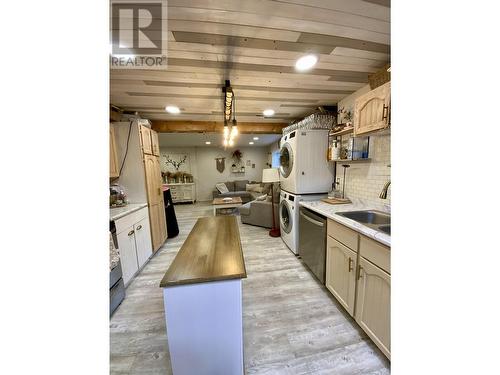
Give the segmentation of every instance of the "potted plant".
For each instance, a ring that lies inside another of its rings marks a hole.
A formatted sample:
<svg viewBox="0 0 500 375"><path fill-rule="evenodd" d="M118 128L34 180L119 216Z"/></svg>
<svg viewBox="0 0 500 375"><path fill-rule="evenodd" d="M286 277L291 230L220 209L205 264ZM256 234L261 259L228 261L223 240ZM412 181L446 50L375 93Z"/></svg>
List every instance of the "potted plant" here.
<svg viewBox="0 0 500 375"><path fill-rule="evenodd" d="M243 155L241 151L238 149L236 150L232 153L232 158L238 163L240 162Z"/></svg>
<svg viewBox="0 0 500 375"><path fill-rule="evenodd" d="M339 115L341 123L339 126L343 124L347 127L351 127L352 125L353 118L353 114L351 109L347 110L346 111L345 107L341 107L338 111L337 114Z"/></svg>

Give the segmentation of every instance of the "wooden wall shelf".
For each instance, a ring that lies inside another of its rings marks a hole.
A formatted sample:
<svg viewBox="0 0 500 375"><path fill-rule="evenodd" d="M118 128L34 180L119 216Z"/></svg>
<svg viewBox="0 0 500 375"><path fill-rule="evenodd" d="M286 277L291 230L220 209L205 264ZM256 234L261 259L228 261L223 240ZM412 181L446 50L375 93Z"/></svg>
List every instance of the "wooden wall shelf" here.
<svg viewBox="0 0 500 375"><path fill-rule="evenodd" d="M344 129L337 132L333 132L329 133L329 136L340 136L353 133L354 129L353 127L348 127L350 128L344 128Z"/></svg>

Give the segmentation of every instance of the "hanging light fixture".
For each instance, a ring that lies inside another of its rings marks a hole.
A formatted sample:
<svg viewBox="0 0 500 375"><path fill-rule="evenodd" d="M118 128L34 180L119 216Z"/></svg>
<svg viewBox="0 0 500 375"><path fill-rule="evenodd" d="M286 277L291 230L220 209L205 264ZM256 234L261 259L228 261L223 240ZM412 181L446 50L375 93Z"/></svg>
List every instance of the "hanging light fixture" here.
<svg viewBox="0 0 500 375"><path fill-rule="evenodd" d="M234 109L235 103L235 96L233 91L230 85L230 81L226 79L225 85L222 89L223 94L224 92L223 103L224 126L223 131L223 144L226 148L228 146L232 147L234 144L234 138L238 135L237 122L235 118L235 113ZM232 117L232 121L231 128L229 128L229 123Z"/></svg>
<svg viewBox="0 0 500 375"><path fill-rule="evenodd" d="M226 121L230 121L231 119L232 110L233 106L234 94L229 80L225 80L225 85L222 89L223 94L224 92L224 120Z"/></svg>
<svg viewBox="0 0 500 375"><path fill-rule="evenodd" d="M233 117L231 129L231 137L233 138L237 136L238 135L237 122L235 118L235 101L233 97L233 109L232 114L233 112Z"/></svg>

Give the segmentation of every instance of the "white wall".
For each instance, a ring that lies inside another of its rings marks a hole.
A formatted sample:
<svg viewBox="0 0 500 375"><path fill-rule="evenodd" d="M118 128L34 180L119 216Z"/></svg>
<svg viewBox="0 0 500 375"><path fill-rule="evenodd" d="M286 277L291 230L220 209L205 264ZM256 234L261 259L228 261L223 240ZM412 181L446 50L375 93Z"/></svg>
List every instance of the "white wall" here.
<svg viewBox="0 0 500 375"><path fill-rule="evenodd" d="M163 147L160 143L160 163L162 171L166 171L165 156L168 154L189 154L189 168L181 168L178 170L183 170L192 174L196 185L196 199L200 201L207 201L212 200L212 193L216 183L221 182L239 180L262 181L262 171L266 166L269 156L269 147L242 147L238 149L243 153L242 159L245 166L245 174L231 173L231 165L233 162L231 155L234 150L226 150L216 147L189 147L185 148L171 147ZM219 157L226 157L225 170L221 174L216 168L216 163L215 159ZM255 164L255 169L250 166L246 166L248 159L251 164Z"/></svg>
<svg viewBox="0 0 500 375"><path fill-rule="evenodd" d="M391 138L390 134L381 135L370 135L369 154L371 161L367 162L350 163L350 167L346 172L346 186L345 191L347 197L352 198L364 199L365 201L381 204L391 204L391 187L388 191L387 199L380 199L379 195L385 183L390 180L391 170L388 166L391 162L391 155L390 150L391 142ZM368 84L342 100L338 104L339 108L343 107L347 110L354 110L354 102L356 98L371 90ZM344 169L339 162L337 165L337 177L340 177L340 184L338 188L342 189Z"/></svg>

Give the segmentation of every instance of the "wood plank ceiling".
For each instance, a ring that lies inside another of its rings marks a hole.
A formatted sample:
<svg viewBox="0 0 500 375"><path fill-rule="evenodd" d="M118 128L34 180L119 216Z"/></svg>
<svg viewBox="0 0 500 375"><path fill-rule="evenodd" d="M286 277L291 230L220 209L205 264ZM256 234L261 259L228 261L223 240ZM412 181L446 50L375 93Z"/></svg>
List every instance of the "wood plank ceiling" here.
<svg viewBox="0 0 500 375"><path fill-rule="evenodd" d="M368 82L368 74L375 72L390 60L390 7L386 0L168 0L168 69L164 71L132 70L110 70L110 102L126 110L138 111L143 117L155 120L223 121L221 88L227 78L235 90L236 119L243 122L289 122L314 112L318 106L333 105ZM317 65L309 72L297 72L294 67L296 60L307 53L315 53L320 57ZM165 105L176 105L182 110L179 115L165 113ZM262 111L269 108L275 110L275 116L263 119Z"/></svg>

